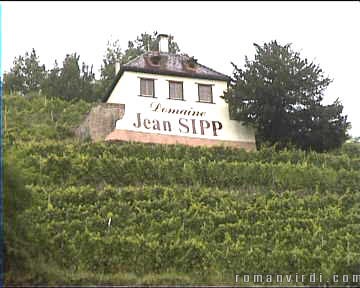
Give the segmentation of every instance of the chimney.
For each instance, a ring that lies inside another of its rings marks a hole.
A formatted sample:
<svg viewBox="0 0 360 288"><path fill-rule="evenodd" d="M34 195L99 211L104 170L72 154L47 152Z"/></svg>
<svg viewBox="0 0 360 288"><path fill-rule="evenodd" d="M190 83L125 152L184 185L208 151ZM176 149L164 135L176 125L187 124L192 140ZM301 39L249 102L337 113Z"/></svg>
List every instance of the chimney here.
<svg viewBox="0 0 360 288"><path fill-rule="evenodd" d="M117 75L120 70L121 65L120 62L115 62L115 75Z"/></svg>
<svg viewBox="0 0 360 288"><path fill-rule="evenodd" d="M159 39L159 52L162 53L169 53L169 38L167 34L160 34L158 35Z"/></svg>

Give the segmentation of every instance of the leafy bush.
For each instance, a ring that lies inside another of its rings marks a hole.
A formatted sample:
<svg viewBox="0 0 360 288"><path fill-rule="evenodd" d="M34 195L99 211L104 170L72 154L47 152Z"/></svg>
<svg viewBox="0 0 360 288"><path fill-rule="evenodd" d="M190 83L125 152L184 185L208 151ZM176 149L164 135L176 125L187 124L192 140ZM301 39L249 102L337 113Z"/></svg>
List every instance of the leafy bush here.
<svg viewBox="0 0 360 288"><path fill-rule="evenodd" d="M10 96L5 94L3 106L4 112L4 142L11 145L18 144L24 141L43 141L48 139L59 140L70 139L73 135L72 130L77 126L91 108L91 104L84 101L65 101L58 98L48 98L44 95L38 94L28 98L17 95Z"/></svg>
<svg viewBox="0 0 360 288"><path fill-rule="evenodd" d="M30 262L31 256L28 251L28 247L30 246L29 232L29 228L21 219L21 217L26 210L31 206L32 202L31 191L25 187L26 179L27 175L25 175L23 170L18 166L16 155L10 155L6 153L4 159L4 173L3 177L4 181L3 190L3 204L4 210L3 218L5 241L5 248L4 263L5 272L10 272L13 274L22 273L27 270Z"/></svg>

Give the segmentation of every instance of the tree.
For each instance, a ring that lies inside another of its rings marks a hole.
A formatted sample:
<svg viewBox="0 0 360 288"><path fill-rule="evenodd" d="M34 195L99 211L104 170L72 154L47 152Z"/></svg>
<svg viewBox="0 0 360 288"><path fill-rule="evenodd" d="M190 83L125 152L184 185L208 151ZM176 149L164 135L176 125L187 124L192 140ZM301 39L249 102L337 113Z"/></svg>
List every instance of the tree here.
<svg viewBox="0 0 360 288"><path fill-rule="evenodd" d="M5 73L4 78L4 91L8 93L13 93L18 92L24 94L31 92L39 91L43 80L45 79L46 70L45 69L45 65L40 65L39 58L36 54L34 47L30 54L26 51L25 56L21 56L15 57L12 68L11 68L9 73Z"/></svg>
<svg viewBox="0 0 360 288"><path fill-rule="evenodd" d="M67 54L63 62L62 68L59 68L56 60L53 69L48 72L46 80L43 83L42 87L44 94L50 97L59 97L65 100L73 100L82 99L89 102L98 100L95 91L95 75L93 71L93 66L86 65L83 61L80 69L79 61L81 56L76 53Z"/></svg>
<svg viewBox="0 0 360 288"><path fill-rule="evenodd" d="M106 51L103 59L103 63L100 70L100 80L98 90L99 88L99 95L103 95L114 80L115 78L115 63L121 63L123 55L119 42L119 40L117 40L113 42L108 41Z"/></svg>
<svg viewBox="0 0 360 288"><path fill-rule="evenodd" d="M80 98L86 101L91 102L95 101L100 99L101 98L97 96L95 92L95 75L93 71L93 65L90 66L90 67L83 62L82 64L81 75L81 87Z"/></svg>
<svg viewBox="0 0 360 288"><path fill-rule="evenodd" d="M134 59L144 53L150 51L154 51L158 50L159 42L158 34L155 30L153 34L143 33L139 36L133 41L128 41L128 45L127 49L123 53L120 45L119 40L112 42L108 41L106 51L103 59L103 63L100 70L100 83L98 88L99 92L97 93L103 96L115 78L115 63L125 64L130 61ZM174 40L173 36L169 36L169 53L178 53L180 50L178 44Z"/></svg>
<svg viewBox="0 0 360 288"><path fill-rule="evenodd" d="M347 138L347 131L351 124L347 122L347 116L341 116L343 107L338 100L331 105L323 106L321 103L324 91L332 80L325 76L321 68L313 63L309 63L307 59L301 59L299 53L292 50L290 44L283 46L279 45L275 40L262 47L255 43L256 51L255 60L250 61L245 56L245 69L240 69L234 63L234 73L229 89L225 92L223 97L229 104L230 118L240 120L246 125L254 127L256 131L256 139L258 147L266 142L271 145L276 144L280 147L291 145L304 149L313 149L319 151L323 151L339 147Z"/></svg>
<svg viewBox="0 0 360 288"><path fill-rule="evenodd" d="M42 90L45 95L49 97L58 97L60 92L60 86L59 88L60 83L59 79L61 70L58 65L57 60L55 60L54 67L54 68L48 71L46 78L43 82L42 85Z"/></svg>
<svg viewBox="0 0 360 288"><path fill-rule="evenodd" d="M6 94L12 94L17 92L21 90L22 83L22 79L19 78L15 76L16 75L12 72L5 72L3 75L3 92Z"/></svg>
<svg viewBox="0 0 360 288"><path fill-rule="evenodd" d="M293 128L295 128L294 131L298 131L298 133L293 133L293 142L299 147L303 149L311 148L317 151L325 151L340 147L348 138L346 131L350 125L346 122L347 116L342 116L343 107L338 99L332 104L324 106L319 103L314 104L310 107L301 111L297 114L298 119L303 119L303 121L297 121Z"/></svg>
<svg viewBox="0 0 360 288"><path fill-rule="evenodd" d="M61 70L59 79L60 83L60 87L59 96L65 100L69 100L79 98L80 94L81 84L79 61L80 55L74 54L67 54L63 62L63 66Z"/></svg>

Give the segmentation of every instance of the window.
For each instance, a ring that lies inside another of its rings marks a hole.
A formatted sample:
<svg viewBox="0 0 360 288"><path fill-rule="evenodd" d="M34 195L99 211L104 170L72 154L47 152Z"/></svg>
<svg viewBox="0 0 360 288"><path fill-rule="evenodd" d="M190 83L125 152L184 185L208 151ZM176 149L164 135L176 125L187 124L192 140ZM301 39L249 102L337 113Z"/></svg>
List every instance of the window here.
<svg viewBox="0 0 360 288"><path fill-rule="evenodd" d="M180 100L184 100L183 95L183 83L181 82L169 81L169 99Z"/></svg>
<svg viewBox="0 0 360 288"><path fill-rule="evenodd" d="M140 96L153 97L155 97L154 84L154 79L140 78Z"/></svg>
<svg viewBox="0 0 360 288"><path fill-rule="evenodd" d="M213 85L210 85L198 84L198 90L199 102L212 103L213 103L212 86Z"/></svg>

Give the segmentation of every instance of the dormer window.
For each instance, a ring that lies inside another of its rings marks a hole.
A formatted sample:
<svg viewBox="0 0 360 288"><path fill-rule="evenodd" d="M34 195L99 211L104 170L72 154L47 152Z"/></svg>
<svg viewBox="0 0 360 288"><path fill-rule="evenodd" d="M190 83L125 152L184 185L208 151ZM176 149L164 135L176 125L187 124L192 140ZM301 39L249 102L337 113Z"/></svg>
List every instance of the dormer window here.
<svg viewBox="0 0 360 288"><path fill-rule="evenodd" d="M198 92L199 102L208 103L213 103L212 85L198 84Z"/></svg>
<svg viewBox="0 0 360 288"><path fill-rule="evenodd" d="M151 52L153 53L149 56L150 64L153 66L160 66L161 57L159 53L157 52Z"/></svg>
<svg viewBox="0 0 360 288"><path fill-rule="evenodd" d="M155 97L154 84L154 79L144 78L140 78L140 96L151 97Z"/></svg>
<svg viewBox="0 0 360 288"><path fill-rule="evenodd" d="M191 57L187 60L187 64L190 69L196 69L197 63L197 59L193 58L195 57Z"/></svg>

